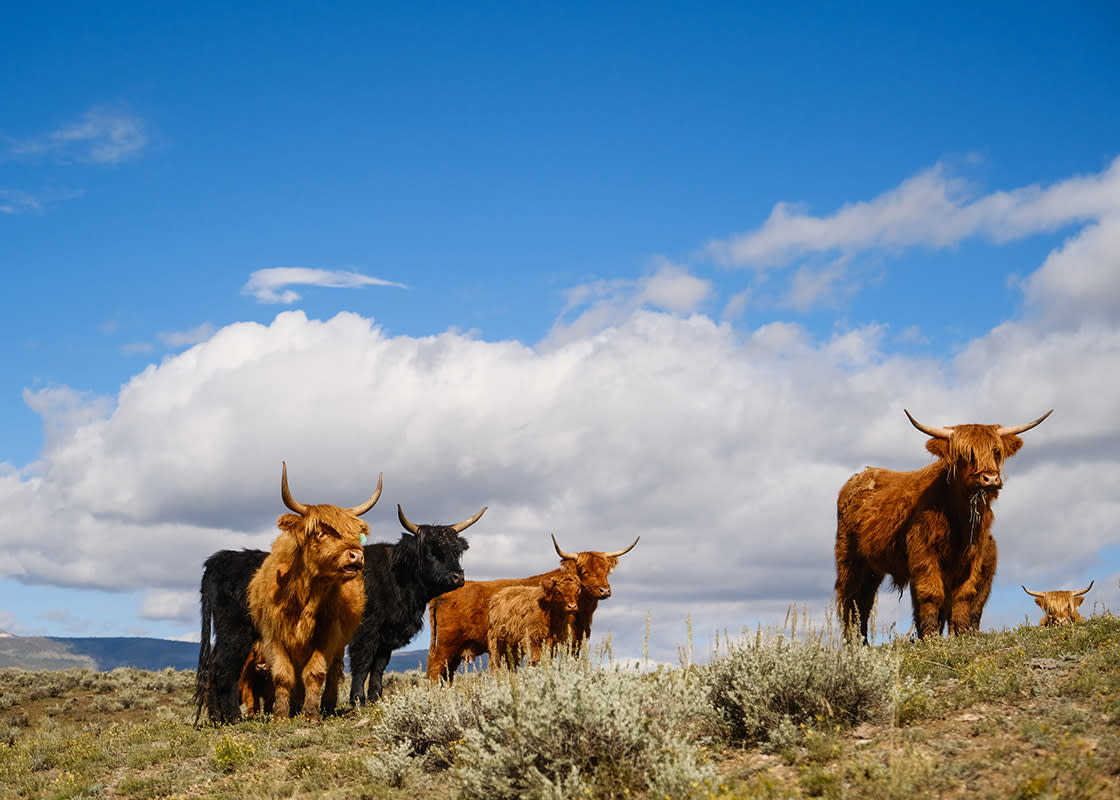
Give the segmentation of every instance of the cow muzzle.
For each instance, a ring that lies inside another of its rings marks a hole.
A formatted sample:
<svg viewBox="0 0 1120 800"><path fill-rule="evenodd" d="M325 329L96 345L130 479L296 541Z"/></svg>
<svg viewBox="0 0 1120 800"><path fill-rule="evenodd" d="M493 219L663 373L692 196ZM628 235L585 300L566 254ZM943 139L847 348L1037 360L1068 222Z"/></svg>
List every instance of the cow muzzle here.
<svg viewBox="0 0 1120 800"><path fill-rule="evenodd" d="M978 477L978 484L979 488L992 489L1002 489L1002 478L1000 472L983 472Z"/></svg>
<svg viewBox="0 0 1120 800"><path fill-rule="evenodd" d="M364 553L360 548L347 550L344 556L344 562L342 568L342 572L350 577L360 574L364 568Z"/></svg>

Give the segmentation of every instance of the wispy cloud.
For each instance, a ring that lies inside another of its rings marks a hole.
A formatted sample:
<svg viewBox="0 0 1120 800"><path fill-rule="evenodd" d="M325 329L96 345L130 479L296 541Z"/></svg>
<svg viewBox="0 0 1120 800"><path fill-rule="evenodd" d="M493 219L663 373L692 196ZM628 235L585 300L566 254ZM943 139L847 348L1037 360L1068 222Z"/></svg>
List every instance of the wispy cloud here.
<svg viewBox="0 0 1120 800"><path fill-rule="evenodd" d="M400 288L408 288L403 284L385 280L350 271L338 271L293 267L259 269L251 274L248 281L242 288L241 293L256 298L259 303L291 304L302 298L299 293L286 287L302 285L335 288L361 288L367 286L388 286Z"/></svg>
<svg viewBox="0 0 1120 800"><path fill-rule="evenodd" d="M0 189L0 214L39 213L45 211L48 206L56 202L80 196L83 191L56 191L42 192L34 194L18 190Z"/></svg>
<svg viewBox="0 0 1120 800"><path fill-rule="evenodd" d="M93 108L76 121L65 124L52 131L33 138L15 142L9 146L9 153L14 156L29 157L50 155L87 163L112 165L138 155L147 145L149 141L144 121L126 112L104 108Z"/></svg>
<svg viewBox="0 0 1120 800"><path fill-rule="evenodd" d="M212 337L215 332L214 326L208 322L190 330L175 332L163 332L158 334L160 341L167 346L175 348L180 347L191 346L206 341Z"/></svg>
<svg viewBox="0 0 1120 800"><path fill-rule="evenodd" d="M720 264L731 267L783 267L808 255L833 253L850 254L877 249L899 249L915 246L941 248L954 246L969 237L984 236L999 243L1042 232L1053 231L1067 224L1091 221L1120 210L1120 157L1101 173L1070 178L1047 187L1033 185L976 197L973 187L940 164L914 176L872 200L847 204L829 216L812 216L801 205L777 203L765 223L755 230L709 243L706 252Z"/></svg>

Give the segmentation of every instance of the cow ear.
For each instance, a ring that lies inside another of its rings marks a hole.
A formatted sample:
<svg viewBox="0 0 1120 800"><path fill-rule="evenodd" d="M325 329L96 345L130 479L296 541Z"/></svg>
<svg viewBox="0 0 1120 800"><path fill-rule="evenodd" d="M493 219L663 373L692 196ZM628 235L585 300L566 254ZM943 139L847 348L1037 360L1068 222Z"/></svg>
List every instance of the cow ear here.
<svg viewBox="0 0 1120 800"><path fill-rule="evenodd" d="M1084 598L1080 596L1076 596L1078 597L1074 597L1074 603L1075 607L1079 607L1083 602Z"/></svg>
<svg viewBox="0 0 1120 800"><path fill-rule="evenodd" d="M1045 606L1043 598L1037 597L1033 599L1037 605L1045 611Z"/></svg>
<svg viewBox="0 0 1120 800"><path fill-rule="evenodd" d="M929 438L926 443L926 450L941 460L948 460L948 447L949 443L947 439L935 438Z"/></svg>
<svg viewBox="0 0 1120 800"><path fill-rule="evenodd" d="M1009 458L1017 453L1019 449L1023 446L1023 441L1018 435L1010 435L1008 436L1003 436L1002 439L1004 450L1004 457Z"/></svg>

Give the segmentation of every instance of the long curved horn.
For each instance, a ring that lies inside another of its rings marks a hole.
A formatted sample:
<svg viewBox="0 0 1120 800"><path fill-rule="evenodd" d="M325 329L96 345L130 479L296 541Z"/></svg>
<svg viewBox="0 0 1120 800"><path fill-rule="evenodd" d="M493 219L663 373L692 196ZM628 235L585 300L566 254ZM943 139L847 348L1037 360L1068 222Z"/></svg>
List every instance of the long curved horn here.
<svg viewBox="0 0 1120 800"><path fill-rule="evenodd" d="M449 526L458 533L460 533L472 525L480 519L483 514L488 508L484 506L479 512L469 519Z"/></svg>
<svg viewBox="0 0 1120 800"><path fill-rule="evenodd" d="M306 514L308 509L306 505L300 503L294 500L289 489L287 477L286 462L282 462L283 466L281 491L282 495L282 499L286 507L302 516Z"/></svg>
<svg viewBox="0 0 1120 800"><path fill-rule="evenodd" d="M405 530L415 535L419 535L419 530L418 526L408 520L399 503L398 506L398 517Z"/></svg>
<svg viewBox="0 0 1120 800"><path fill-rule="evenodd" d="M640 537L639 535L632 544L628 547L624 549L612 552L604 553L604 556L609 557L619 557L627 553L635 547Z"/></svg>
<svg viewBox="0 0 1120 800"><path fill-rule="evenodd" d="M578 555L565 552L561 550L555 538L555 534L550 534L552 538L553 543L557 553L563 559L576 559Z"/></svg>
<svg viewBox="0 0 1120 800"><path fill-rule="evenodd" d="M356 516L360 516L369 511L377 503L382 491L382 483L383 473L379 473L379 480L375 492L363 504L347 509L350 513Z"/></svg>
<svg viewBox="0 0 1120 800"><path fill-rule="evenodd" d="M999 427L996 432L999 437L1019 434L1036 426L1046 419L1049 415L1053 413L1053 409L1051 409L1032 422L1022 425L1011 427Z"/></svg>
<svg viewBox="0 0 1120 800"><path fill-rule="evenodd" d="M1021 585L1023 589L1027 594L1037 598L1041 598L1045 595L1039 592L1035 592L1028 589L1025 586Z"/></svg>
<svg viewBox="0 0 1120 800"><path fill-rule="evenodd" d="M942 439L948 439L954 432L954 428L937 428L926 426L915 420L908 410L904 409L904 411L914 427L920 431L932 437Z"/></svg>
<svg viewBox="0 0 1120 800"><path fill-rule="evenodd" d="M1091 582L1088 587L1080 591L1072 593L1076 597L1086 594L1092 587L1095 581L1091 579Z"/></svg>

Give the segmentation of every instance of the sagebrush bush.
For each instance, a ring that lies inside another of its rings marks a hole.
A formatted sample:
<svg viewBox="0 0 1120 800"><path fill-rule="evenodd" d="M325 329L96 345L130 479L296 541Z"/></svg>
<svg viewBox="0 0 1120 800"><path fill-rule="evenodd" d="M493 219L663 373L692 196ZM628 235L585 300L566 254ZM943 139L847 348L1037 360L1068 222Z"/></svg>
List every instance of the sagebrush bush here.
<svg viewBox="0 0 1120 800"><path fill-rule="evenodd" d="M399 755L403 744L419 758L424 768L434 770L448 768L452 762L451 746L462 738L465 730L477 725L477 709L470 696L469 688L425 685L404 688L392 695L385 695L374 709L373 735L388 749Z"/></svg>
<svg viewBox="0 0 1120 800"><path fill-rule="evenodd" d="M866 720L889 719L893 687L897 686L898 670L893 658L877 649L862 645L832 643L820 637L799 641L780 635L765 638L760 634L751 641L730 646L727 654L712 661L703 671L712 704L729 726L735 739L750 744L767 741L770 732L805 725L854 725ZM908 699L921 688L912 683L906 687Z"/></svg>
<svg viewBox="0 0 1120 800"><path fill-rule="evenodd" d="M716 722L703 685L687 670L666 670L647 675L594 665L585 659L559 657L535 668L500 674L495 680L481 682L477 696L478 714L475 726L464 731L463 741L454 748L455 776L460 798L556 798L582 796L609 798L647 793L656 797L686 798L710 793L716 786L715 770L702 758L702 743Z"/></svg>

